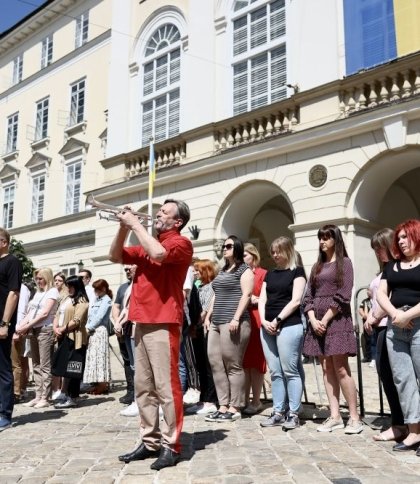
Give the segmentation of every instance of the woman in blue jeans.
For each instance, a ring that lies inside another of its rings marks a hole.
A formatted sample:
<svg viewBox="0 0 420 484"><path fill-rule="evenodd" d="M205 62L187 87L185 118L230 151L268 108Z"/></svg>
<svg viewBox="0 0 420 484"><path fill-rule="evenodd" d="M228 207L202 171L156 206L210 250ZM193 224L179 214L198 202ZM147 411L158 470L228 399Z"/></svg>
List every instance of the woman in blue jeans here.
<svg viewBox="0 0 420 484"><path fill-rule="evenodd" d="M391 261L385 266L377 295L378 303L389 316L387 328L387 346L394 382L397 389L405 424L407 424L409 433L403 441L394 445L393 451L404 451L417 450L416 455L420 457L420 398L418 382L420 377L420 220L414 219L401 223L395 230L393 252L397 260Z"/></svg>
<svg viewBox="0 0 420 484"><path fill-rule="evenodd" d="M300 304L306 283L304 268L298 265L298 255L294 248L293 241L286 237L280 237L272 242L270 249L271 255L276 265L275 269L267 273L263 283L258 306L262 325L261 330L261 338L264 354L271 373L273 405L273 412L268 419L259 424L263 427L282 426L286 429L294 429L300 425L298 414L301 402L303 387L301 372L301 358L304 333L300 310Z"/></svg>

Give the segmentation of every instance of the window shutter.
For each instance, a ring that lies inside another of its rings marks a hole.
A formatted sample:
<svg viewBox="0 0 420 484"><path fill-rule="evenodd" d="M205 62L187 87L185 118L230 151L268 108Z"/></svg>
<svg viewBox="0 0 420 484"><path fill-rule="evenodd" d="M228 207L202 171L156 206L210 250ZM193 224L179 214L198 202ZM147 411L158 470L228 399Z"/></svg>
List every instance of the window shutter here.
<svg viewBox="0 0 420 484"><path fill-rule="evenodd" d="M156 60L156 74L155 87L155 91L157 91L166 87L168 83L168 60L167 55L161 57Z"/></svg>
<svg viewBox="0 0 420 484"><path fill-rule="evenodd" d="M164 140L166 137L167 113L167 102L166 95L160 97L155 100L155 133L154 137L156 142Z"/></svg>
<svg viewBox="0 0 420 484"><path fill-rule="evenodd" d="M265 6L250 14L250 43L251 49L264 44L267 42L267 10Z"/></svg>
<svg viewBox="0 0 420 484"><path fill-rule="evenodd" d="M169 93L169 124L168 137L176 136L179 132L179 110L180 106L179 97L180 99L179 93L179 89Z"/></svg>
<svg viewBox="0 0 420 484"><path fill-rule="evenodd" d="M142 124L143 128L142 137L142 146L145 146L149 144L150 137L153 135L153 101L149 101L143 105L143 115Z"/></svg>
<svg viewBox="0 0 420 484"><path fill-rule="evenodd" d="M248 61L244 61L234 66L234 107L234 115L236 115L247 111L248 107L248 72L247 65Z"/></svg>
<svg viewBox="0 0 420 484"><path fill-rule="evenodd" d="M148 63L144 66L144 71L143 84L144 82L143 90L143 94L146 96L152 93L153 91L153 83L154 63L152 62Z"/></svg>
<svg viewBox="0 0 420 484"><path fill-rule="evenodd" d="M251 91L250 95L251 101L251 109L255 109L268 103L268 70L267 53L265 53L252 59L251 60Z"/></svg>
<svg viewBox="0 0 420 484"><path fill-rule="evenodd" d="M233 28L234 29L233 36L233 55L235 56L247 51L248 38L247 21L247 15L238 19L234 21Z"/></svg>
<svg viewBox="0 0 420 484"><path fill-rule="evenodd" d="M273 102L286 98L287 94L286 85L287 76L286 67L286 47L287 46L283 45L276 49L271 52L271 71L270 75L271 83L271 102Z"/></svg>
<svg viewBox="0 0 420 484"><path fill-rule="evenodd" d="M273 40L283 36L286 32L286 26L285 7L284 0L277 0L270 4L270 40Z"/></svg>
<svg viewBox="0 0 420 484"><path fill-rule="evenodd" d="M170 78L169 83L170 85L180 81L180 49L176 49L176 50L170 53Z"/></svg>

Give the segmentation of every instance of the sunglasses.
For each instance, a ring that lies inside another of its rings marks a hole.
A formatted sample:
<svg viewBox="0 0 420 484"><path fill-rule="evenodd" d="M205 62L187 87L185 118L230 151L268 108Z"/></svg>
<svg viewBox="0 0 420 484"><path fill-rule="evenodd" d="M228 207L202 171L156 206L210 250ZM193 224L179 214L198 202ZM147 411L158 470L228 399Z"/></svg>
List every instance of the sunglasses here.
<svg viewBox="0 0 420 484"><path fill-rule="evenodd" d="M124 270L125 272L129 272L132 270L129 268L125 268Z"/></svg>
<svg viewBox="0 0 420 484"><path fill-rule="evenodd" d="M222 245L222 249L225 250L229 250L233 248L233 244L229 244L231 243Z"/></svg>

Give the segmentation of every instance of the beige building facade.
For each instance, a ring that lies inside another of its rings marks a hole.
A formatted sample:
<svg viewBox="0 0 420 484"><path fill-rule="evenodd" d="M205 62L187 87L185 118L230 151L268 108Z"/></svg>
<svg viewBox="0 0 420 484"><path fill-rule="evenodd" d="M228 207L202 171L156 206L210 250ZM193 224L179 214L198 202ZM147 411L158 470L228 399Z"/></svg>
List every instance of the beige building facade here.
<svg viewBox="0 0 420 484"><path fill-rule="evenodd" d="M271 241L281 234L293 237L308 270L317 257L317 229L325 223L335 223L342 228L355 269L356 288L367 285L378 268L370 246L370 236L379 229L420 214L420 52L412 52L387 63L346 76L343 1L295 2L291 0L208 0L138 1L124 0L54 0L0 38L0 111L2 158L0 173L3 223L25 246L37 267L43 265L73 273L81 262L94 273L94 278L105 277L114 287L123 280L122 268L107 261L107 253L118 224L99 219L94 211L84 212L84 198L89 192L102 202L120 206L131 202L135 208L146 212L148 199L149 136L153 136L157 169L153 201L155 208L168 197L186 200L192 211L191 221L183 233L192 237L196 256L219 259L218 242L231 233L257 244L267 267L270 263L268 249ZM53 52L49 65L41 67L48 45L46 38L52 34ZM23 54L23 69L19 80L19 57ZM45 132L41 119L49 119Z"/></svg>

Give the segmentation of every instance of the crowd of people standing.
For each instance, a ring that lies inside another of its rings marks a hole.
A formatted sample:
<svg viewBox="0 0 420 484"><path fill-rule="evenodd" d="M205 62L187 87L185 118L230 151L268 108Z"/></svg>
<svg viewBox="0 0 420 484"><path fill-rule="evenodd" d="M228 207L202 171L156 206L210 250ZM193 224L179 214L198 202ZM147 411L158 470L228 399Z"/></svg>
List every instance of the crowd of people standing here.
<svg viewBox="0 0 420 484"><path fill-rule="evenodd" d="M318 257L308 276L291 238L280 237L271 242L270 252L275 268L268 271L260 267L260 255L256 246L231 235L223 242L223 265L219 267L208 259L193 258L192 243L179 233L189 219L189 210L185 203L170 199L159 210L155 224L157 239L149 234L134 214L127 210L118 215L121 223L110 249L110 259L125 266L128 281L119 288L115 302L107 281L100 279L90 285L92 274L88 270L68 278L47 268L38 269L34 275L36 287L22 285L19 264L4 251L9 258L7 269L11 281L2 290L3 320L0 326L0 357L7 359L6 341L10 340L15 378L14 390L16 403L20 401L28 371L24 355L31 353L36 397L23 404L37 409L49 407L51 395L57 409L76 406L81 384L94 394L109 392L110 375L109 335L113 330L118 337L127 383L127 393L120 400L128 406L121 415L140 416L142 443L133 450L118 457L125 462L156 457L151 467L156 470L177 464L180 457L180 437L184 410L204 416L207 422L233 422L243 415L254 415L263 409L260 398L267 366L270 373L273 404L271 415L260 422L261 427L282 427L285 431L300 427L301 403L305 380L303 356L317 358L321 367L331 415L316 429L320 432L332 432L343 428L346 434L360 434L364 427L357 409L357 392L348 361L358 352L351 309L353 286L353 268L339 227L328 223L318 230ZM391 409L392 425L373 437L379 441L395 440L394 451L414 451L420 456L420 402L418 381L420 373L420 220L408 220L392 230L385 229L374 234L371 243L379 264L379 271L370 284L370 299L364 319L364 329L376 342L376 367ZM194 381L200 392L198 401L184 409L179 362L183 346L181 373L196 374ZM10 394L0 387L2 427L7 428L11 419ZM136 235L140 245L129 247L123 245L130 230ZM344 422L340 409L340 393L347 402L349 417ZM194 275L194 290L184 290L189 267ZM13 326L12 336L3 329ZM18 311L16 293L22 302ZM8 233L0 231L6 242Z"/></svg>

